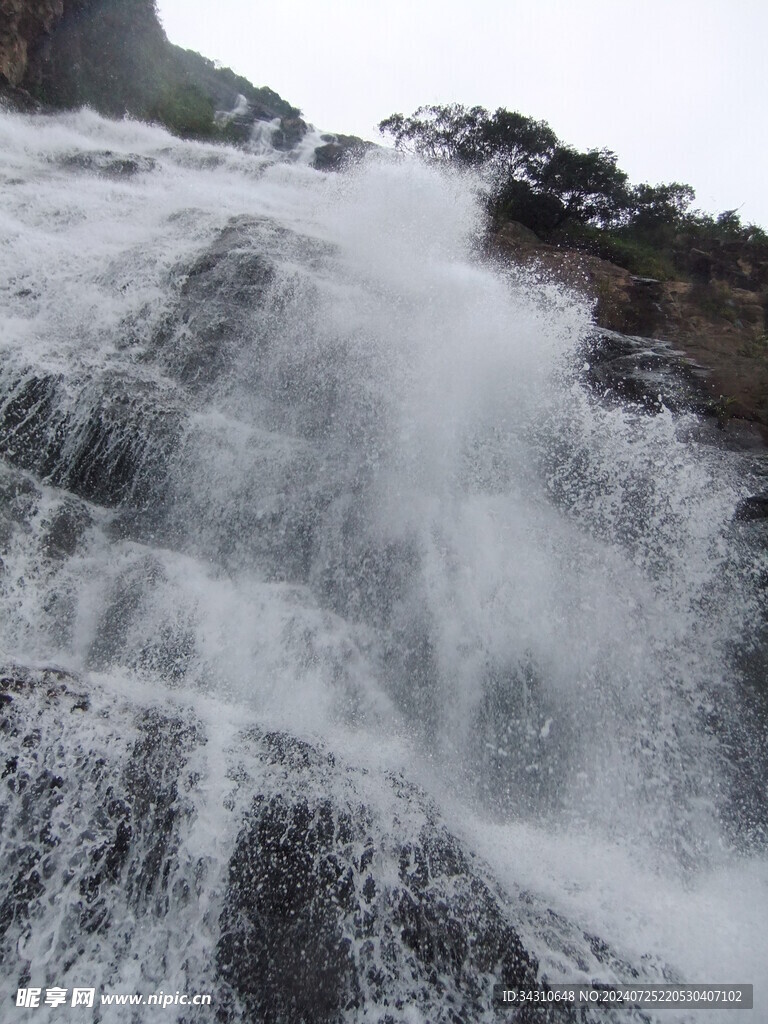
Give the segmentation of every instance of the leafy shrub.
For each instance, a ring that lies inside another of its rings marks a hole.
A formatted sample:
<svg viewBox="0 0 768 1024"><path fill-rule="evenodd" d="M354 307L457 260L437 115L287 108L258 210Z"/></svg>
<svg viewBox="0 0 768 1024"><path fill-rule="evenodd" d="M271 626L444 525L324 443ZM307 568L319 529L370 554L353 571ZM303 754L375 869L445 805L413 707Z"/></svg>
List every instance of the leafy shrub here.
<svg viewBox="0 0 768 1024"><path fill-rule="evenodd" d="M149 116L165 125L172 133L185 137L208 138L215 134L214 105L212 99L193 83L180 83L166 87L161 96L149 111Z"/></svg>

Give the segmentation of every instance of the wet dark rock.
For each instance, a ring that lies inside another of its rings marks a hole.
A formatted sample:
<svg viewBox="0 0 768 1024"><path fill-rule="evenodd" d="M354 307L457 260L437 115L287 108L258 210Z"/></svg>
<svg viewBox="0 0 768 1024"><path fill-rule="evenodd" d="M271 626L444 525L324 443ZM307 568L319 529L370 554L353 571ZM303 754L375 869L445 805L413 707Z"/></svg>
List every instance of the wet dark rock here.
<svg viewBox="0 0 768 1024"><path fill-rule="evenodd" d="M340 168L344 161L346 153L345 149L337 143L332 142L316 148L314 152L313 165L317 170L336 170Z"/></svg>
<svg viewBox="0 0 768 1024"><path fill-rule="evenodd" d="M30 520L36 511L41 497L41 491L27 476L0 461L0 555L6 552L16 529L28 530Z"/></svg>
<svg viewBox="0 0 768 1024"><path fill-rule="evenodd" d="M12 86L17 86L22 80L27 68L29 51L40 36L50 31L62 15L64 7L64 0L4 0L1 8L2 20L0 27L0 83L8 83Z"/></svg>
<svg viewBox="0 0 768 1024"><path fill-rule="evenodd" d="M6 758L0 786L0 828L3 832L7 853L3 867L4 890L0 903L0 963L8 959L4 938L14 926L23 933L27 928L30 917L47 888L43 879L43 864L61 842L51 823L66 801L66 788L63 779L44 758L44 719L57 718L87 706L87 697L71 689L78 681L63 670L49 670L32 674L20 668L12 667L0 676L0 735L5 749L10 753L15 747L17 752ZM38 713L31 716L24 714L28 698L33 698Z"/></svg>
<svg viewBox="0 0 768 1024"><path fill-rule="evenodd" d="M110 506L126 502L141 507L161 492L167 461L176 444L178 429L182 414L174 394L153 383L106 377L94 393L83 395L90 407L89 415L74 428L74 439L68 439L68 447L76 449L65 465L53 473L53 481L97 502Z"/></svg>
<svg viewBox="0 0 768 1024"><path fill-rule="evenodd" d="M316 147L313 158L313 165L316 169L325 171L341 169L351 161L358 160L375 147L373 143L367 142L356 136L331 134L321 136L324 145Z"/></svg>
<svg viewBox="0 0 768 1024"><path fill-rule="evenodd" d="M25 375L9 381L0 400L0 453L15 466L30 471L91 501L111 507L123 503L143 507L161 492L168 459L175 443L182 412L174 393L158 384L106 373L81 390L76 403L72 403L68 382L59 376Z"/></svg>
<svg viewBox="0 0 768 1024"><path fill-rule="evenodd" d="M134 745L124 773L125 800L115 803L118 808L129 807L136 839L144 851L140 862L132 866L127 879L128 891L142 901L167 885L178 842L177 820L180 814L189 813L179 791L180 775L192 749L205 740L200 725L151 710L141 714L138 721L140 736ZM116 842L121 841L118 833Z"/></svg>
<svg viewBox="0 0 768 1024"><path fill-rule="evenodd" d="M20 87L15 87L0 79L0 109L6 109L27 114L36 113L41 113L43 109L41 104L26 90Z"/></svg>
<svg viewBox="0 0 768 1024"><path fill-rule="evenodd" d="M4 752L0 782L0 870L7 883L0 902L0 957L14 986L39 969L16 951L46 943L65 985L102 962L107 948L113 961L103 966L105 982L125 959L140 961L143 990L155 991L171 976L179 988L213 992L219 1022L258 1020L267 1024L322 1024L368 1016L403 1024L416 1009L425 1019L454 1024L497 1019L491 1003L494 985L534 985L539 979L537 960L521 941L517 920L546 937L547 948L587 973L606 963L614 974L633 976L631 968L595 936L586 936L524 895L513 899L498 888L483 864L451 833L424 792L396 772L377 776L343 763L321 747L281 732L247 728L207 762L207 733L190 709L147 706L117 699L60 669L32 671L15 665L0 677L0 733ZM198 813L224 794L215 844L229 844L226 868L199 854L208 839ZM568 1013L519 1015L516 1022L567 1021ZM222 756L227 760L226 785L210 772Z"/></svg>
<svg viewBox="0 0 768 1024"><path fill-rule="evenodd" d="M739 521L747 522L768 519L768 494L760 494L744 499L737 507L734 518Z"/></svg>
<svg viewBox="0 0 768 1024"><path fill-rule="evenodd" d="M510 985L532 983L537 973L536 961L524 948L512 923L511 907L483 876L482 868L437 819L424 794L395 775L391 783L404 815L418 815L423 823L414 838L404 838L370 812L359 797L342 802L321 792L349 774L316 748L278 733L263 738L270 765L290 771L295 797L279 793L255 798L229 865L229 886L221 921L222 935L217 951L218 968L246 1015L268 1022L340 1020L344 1012L368 1006L389 1007L396 1021L406 1005L453 1022L474 1020L487 1008L494 980Z"/></svg>
<svg viewBox="0 0 768 1024"><path fill-rule="evenodd" d="M91 527L93 520L86 506L72 499L65 499L50 517L43 540L43 549L48 559L61 560L71 556L76 552L87 530Z"/></svg>
<svg viewBox="0 0 768 1024"><path fill-rule="evenodd" d="M199 724L191 716L165 716L152 709L119 714L116 706L85 692L83 681L60 669L31 670L16 666L0 676L0 736L7 752L0 782L0 824L4 837L0 867L7 885L0 903L0 960L21 979L30 965L14 951L37 928L42 935L50 924L58 964L77 970L77 963L92 965L106 935L119 925L126 935L163 919L174 901L170 889L186 873L194 877L194 865L185 864L179 853L179 840L192 812L188 794L196 781L185 768L191 752L206 741ZM48 908L56 902L56 922L48 919Z"/></svg>
<svg viewBox="0 0 768 1024"><path fill-rule="evenodd" d="M298 111L269 88L255 88L250 82L194 52L168 43L152 0L133 0L129 5L100 0L3 0L2 14L5 23L0 26L0 87L11 103L23 109L28 94L48 108L74 108L86 105L114 117L133 116L166 124L171 131L188 137L237 138L218 130L214 110L231 110L243 93L251 120L282 117L289 122L300 121Z"/></svg>
<svg viewBox="0 0 768 1024"><path fill-rule="evenodd" d="M57 410L57 393L62 379L51 376L45 377L31 375L12 381L0 405L0 452L15 465L23 469L34 469L44 476L52 469L60 455L63 438L63 430Z"/></svg>
<svg viewBox="0 0 768 1024"><path fill-rule="evenodd" d="M519 813L523 809L543 808L555 815L562 808L568 780L573 772L568 752L575 748L574 724L565 717L557 702L542 684L542 672L529 662L521 665L488 665L482 681L482 697L474 714L473 734L477 737L472 762L468 765L475 778L479 796L485 806L504 813Z"/></svg>
<svg viewBox="0 0 768 1024"><path fill-rule="evenodd" d="M299 117L282 117L280 120L280 127L272 134L272 144L276 150L288 151L292 149L299 143L306 133L307 129L307 124Z"/></svg>
<svg viewBox="0 0 768 1024"><path fill-rule="evenodd" d="M106 593L100 614L95 638L88 653L88 664L91 669L104 670L119 663L133 670L148 672L170 684L182 679L195 652L195 642L193 632L174 616L171 608L168 617L159 622L156 611L152 613L153 627L138 648L131 642L133 637L144 634L148 603L152 608L156 591L166 583L167 578L160 561L149 555L131 562L115 579Z"/></svg>
<svg viewBox="0 0 768 1024"><path fill-rule="evenodd" d="M289 806L277 795L268 801L258 798L251 814L252 821L240 838L231 862L227 907L222 918L222 935L217 952L221 976L231 985L249 1011L265 1022L288 1020L329 1020L357 1001L351 942L342 929L343 916L351 912L355 880L351 867L338 853L335 842L337 832L349 827L348 821L336 820L329 800L311 808L304 799Z"/></svg>
<svg viewBox="0 0 768 1024"><path fill-rule="evenodd" d="M215 123L229 141L242 144L249 142L252 137L255 123L260 120L268 120L270 118L252 104L239 102L232 110L217 110L215 114ZM243 101L245 97L238 97L239 101Z"/></svg>
<svg viewBox="0 0 768 1024"><path fill-rule="evenodd" d="M158 165L156 161L149 157L130 154L117 154L109 150L103 151L81 152L68 155L62 158L60 162L62 167L66 169L79 170L117 179L133 177L141 173L148 173L157 169Z"/></svg>
<svg viewBox="0 0 768 1024"><path fill-rule="evenodd" d="M195 401L245 386L250 396L249 405L216 422L193 421L174 457L173 492L166 529L183 534L196 529L196 540L217 563L232 566L257 562L269 578L306 582L316 553L317 533L332 499L327 478L318 471L318 463L333 456L329 435L340 423L338 396L340 385L336 350L322 343L309 355L302 344L292 345L292 337L314 330L306 311L306 288L310 286L295 269L300 262L319 260L328 247L298 236L264 219L236 218L194 261L175 268L176 298L153 337L151 353L167 373L184 385ZM247 459L251 468L232 477L228 494L218 495L199 489L198 480L208 478L218 451L224 459ZM277 448L272 441L276 432L287 434L288 442ZM219 517L210 506L220 498L223 512ZM183 522L174 519L175 509L183 510ZM251 438L247 448L241 444L245 433Z"/></svg>
<svg viewBox="0 0 768 1024"><path fill-rule="evenodd" d="M686 359L707 370L706 397L716 400L719 393L735 399L734 416L761 425L764 438L768 421L768 363L765 358L766 290L768 283L768 250L754 239L733 240L698 239L705 249L691 248L691 238L679 237L672 257L680 277L661 280L635 277L624 267L574 249L544 244L515 222L498 226L490 241L490 251L501 256L585 295L594 305L594 318L598 328L646 338L665 339L685 354Z"/></svg>
<svg viewBox="0 0 768 1024"><path fill-rule="evenodd" d="M695 366L670 344L662 340L621 334L611 331L601 330L592 337L585 350L586 363L584 372L587 383L604 398L610 398L621 404L629 402L642 406L647 412L659 412L663 406L677 412L684 409L702 412L707 409L708 399L704 384L705 372Z"/></svg>
<svg viewBox="0 0 768 1024"><path fill-rule="evenodd" d="M69 702L73 701L72 710L88 709L88 698L84 692L75 692L72 688L80 683L78 677L64 669L53 667L35 671L30 671L23 667L12 665L5 668L0 676L0 692L9 696L18 695L34 695L42 699L46 706L51 706L52 702L65 698Z"/></svg>
<svg viewBox="0 0 768 1024"><path fill-rule="evenodd" d="M345 544L332 554L326 551L322 571L318 574L317 585L325 600L336 612L348 619L366 621L386 629L393 625L393 620L403 602L407 601L421 565L421 554L415 541L400 541L376 545L371 539L367 544ZM350 522L350 529L343 532L344 536L356 536ZM350 513L348 518L352 520L354 513Z"/></svg>
<svg viewBox="0 0 768 1024"><path fill-rule="evenodd" d="M255 223L235 220L191 266L180 268L182 281L175 308L168 314L155 340L162 361L170 373L185 385L197 388L209 386L217 381L224 372L231 369L237 356L249 337L249 329L258 328L258 311L264 309L267 294L275 275L273 263L254 239Z"/></svg>

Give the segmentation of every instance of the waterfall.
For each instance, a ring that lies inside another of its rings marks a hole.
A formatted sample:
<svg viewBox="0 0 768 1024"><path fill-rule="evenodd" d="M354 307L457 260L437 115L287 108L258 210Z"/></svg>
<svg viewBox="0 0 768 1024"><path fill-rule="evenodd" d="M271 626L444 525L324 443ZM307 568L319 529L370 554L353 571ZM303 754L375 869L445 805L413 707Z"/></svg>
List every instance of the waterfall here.
<svg viewBox="0 0 768 1024"><path fill-rule="evenodd" d="M376 155L341 174L323 174L257 139L252 152L179 140L148 124L107 121L87 110L55 117L0 115L2 361L0 365L0 651L4 663L0 813L2 1020L18 1020L17 988L92 985L100 992L211 991L219 1020L497 1020L489 995L495 980L754 982L757 1008L765 1003L766 838L765 539L761 524L733 521L757 462L726 447L693 412L610 401L589 383L596 336L585 300L533 273L494 264L482 251L479 183L415 163ZM198 1020L176 1005L167 1019ZM125 1007L102 1019L133 1020ZM296 923L280 910L295 901ZM691 1019L667 1009L663 1021Z"/></svg>

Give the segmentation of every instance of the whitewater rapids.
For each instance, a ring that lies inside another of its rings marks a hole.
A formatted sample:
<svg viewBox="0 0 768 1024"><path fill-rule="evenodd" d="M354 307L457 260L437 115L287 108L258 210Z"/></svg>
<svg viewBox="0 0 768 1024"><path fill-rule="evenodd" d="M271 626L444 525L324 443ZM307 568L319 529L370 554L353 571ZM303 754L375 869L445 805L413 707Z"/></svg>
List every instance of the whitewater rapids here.
<svg viewBox="0 0 768 1024"><path fill-rule="evenodd" d="M695 415L604 403L585 380L593 329L584 300L533 275L494 266L481 252L482 213L476 183L413 163L375 156L342 174L321 174L302 159L181 141L154 127L83 112L53 117L0 114L0 440L1 556L0 651L7 666L62 669L93 689L102 712L72 746L57 738L61 773L73 770L82 747L130 746L118 723L132 702L204 722L208 744L194 769L207 783L185 795L193 817L177 844L213 865L206 894L122 946L116 934L93 932L83 955L95 983L137 991L160 944L167 990L213 959L227 863L240 826L226 759L243 722L320 745L365 774L364 796L373 813L388 814L392 772L415 783L520 910L515 927L549 982L621 978L621 963L652 980L755 984L754 1020L768 1019L768 872L761 702L766 557L758 526L733 523L734 510L754 484L742 459L705 438ZM22 962L46 984L83 981L84 962L69 964L66 873L25 923L9 925L1 1018L18 1020L14 999ZM606 944L616 956L609 962L556 936L558 919ZM0 862L13 873L19 854L5 825ZM668 1024L691 1015L661 1010ZM409 1021L434 1019L413 1007Z"/></svg>

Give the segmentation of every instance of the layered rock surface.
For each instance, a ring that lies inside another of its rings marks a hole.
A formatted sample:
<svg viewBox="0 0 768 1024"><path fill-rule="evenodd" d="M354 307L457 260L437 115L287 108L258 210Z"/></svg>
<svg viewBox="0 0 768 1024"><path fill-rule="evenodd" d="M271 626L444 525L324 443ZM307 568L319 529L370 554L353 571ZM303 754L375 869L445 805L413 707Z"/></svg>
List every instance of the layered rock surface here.
<svg viewBox="0 0 768 1024"><path fill-rule="evenodd" d="M585 293L594 304L595 324L610 331L662 340L683 352L694 366L707 370L706 390L715 407L721 396L733 399L729 414L757 423L768 437L768 260L758 247L737 243L722 243L708 252L693 250L681 256L689 269L688 280L660 280L636 277L627 270L598 257L542 243L533 232L511 221L491 237L493 250Z"/></svg>
<svg viewBox="0 0 768 1024"><path fill-rule="evenodd" d="M56 668L31 670L8 664L0 676L0 734L3 738L0 866L6 885L0 908L0 954L9 986L91 983L108 990L213 992L214 1011L185 1011L183 1020L258 1020L275 1024L315 1023L365 1018L395 1023L411 1020L415 1008L428 1019L447 1022L571 1020L569 1011L511 1013L492 1008L493 984L530 987L539 983L537 959L524 948L514 923L521 910L490 880L483 865L452 835L425 794L396 773L388 777L387 811L370 800L371 778L319 747L245 722L222 739L201 714L181 703L162 706L150 699L128 700ZM559 933L563 957L575 958L580 967L640 976L593 936L582 934L544 908L533 908L550 937ZM38 950L49 950L43 974ZM128 1009L112 1018L132 1020Z"/></svg>
<svg viewBox="0 0 768 1024"><path fill-rule="evenodd" d="M64 0L3 0L0 4L0 82L3 78L13 87L21 84L27 72L30 52L44 35L50 33L64 13Z"/></svg>

